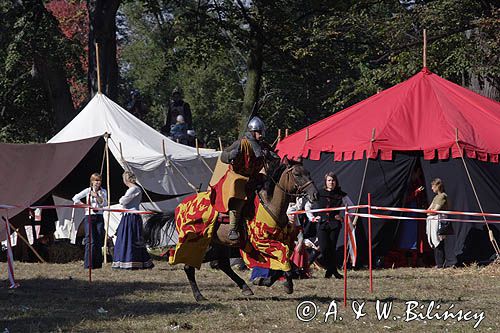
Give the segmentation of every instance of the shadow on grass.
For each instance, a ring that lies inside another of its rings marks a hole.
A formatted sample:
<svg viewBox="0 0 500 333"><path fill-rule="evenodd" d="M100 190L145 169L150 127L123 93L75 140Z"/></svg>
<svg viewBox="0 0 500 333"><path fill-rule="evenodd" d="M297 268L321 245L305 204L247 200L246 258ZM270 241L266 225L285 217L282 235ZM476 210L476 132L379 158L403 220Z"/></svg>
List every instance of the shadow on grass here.
<svg viewBox="0 0 500 333"><path fill-rule="evenodd" d="M76 327L82 320L115 322L128 317L143 317L159 315L178 314L216 310L225 310L227 306L211 303L197 303L192 299L185 297L181 300L172 300L172 294L186 288L186 283L132 282L104 282L100 281L90 284L86 281L79 280L39 279L27 279L22 281L22 288L12 290L0 289L0 330L7 328L12 332L40 332L64 330Z"/></svg>
<svg viewBox="0 0 500 333"><path fill-rule="evenodd" d="M343 303L343 297L313 296L315 295L307 296L299 296L295 297L292 295L288 296L280 296L260 297L256 297L252 296L246 299L253 301L295 301L299 303L305 301L311 301L317 303L329 303L335 301L338 303ZM347 297L348 302L358 301L359 302L375 303L379 301L383 303L396 302L404 303L408 301L407 299L402 299L393 297L381 298L377 298L375 297L371 298L355 297L357 298ZM415 298L415 300L420 302L429 303L432 301L443 303L456 303L464 300L459 297L456 299L445 299L441 298L433 299L423 299ZM240 297L241 299L245 299L244 297Z"/></svg>

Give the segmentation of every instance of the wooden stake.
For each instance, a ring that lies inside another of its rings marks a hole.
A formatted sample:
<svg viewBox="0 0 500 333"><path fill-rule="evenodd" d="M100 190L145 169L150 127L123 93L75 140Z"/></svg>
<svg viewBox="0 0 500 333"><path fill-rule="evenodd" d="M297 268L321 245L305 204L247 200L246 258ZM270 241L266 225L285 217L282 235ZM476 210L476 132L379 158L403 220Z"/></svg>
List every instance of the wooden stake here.
<svg viewBox="0 0 500 333"><path fill-rule="evenodd" d="M289 131L288 127L286 130L285 128L285 137L287 137L289 132Z"/></svg>
<svg viewBox="0 0 500 333"><path fill-rule="evenodd" d="M343 263L344 277L344 307L348 306L347 305L347 250L348 252L347 245L347 231L348 215L348 209L346 204L345 208L344 223L344 259Z"/></svg>
<svg viewBox="0 0 500 333"><path fill-rule="evenodd" d="M427 67L427 58L426 54L427 50L426 31L426 29L423 29L423 66L424 68Z"/></svg>
<svg viewBox="0 0 500 333"><path fill-rule="evenodd" d="M93 265L92 246L92 234L93 230L91 220L91 196L90 191L87 200L88 205L89 205L87 218L88 228L88 238L87 242L88 246L88 254L87 258L88 262L88 271L89 283L93 282L92 281L92 269Z"/></svg>
<svg viewBox="0 0 500 333"><path fill-rule="evenodd" d="M19 229L12 225L9 220L3 220L7 222L12 230L17 233L18 237L26 244L37 257L42 263L46 263L46 262L38 253L29 242L19 231ZM7 237L10 237L10 235L7 235Z"/></svg>
<svg viewBox="0 0 500 333"><path fill-rule="evenodd" d="M196 150L198 156L200 155L199 148L198 138L195 138L195 142Z"/></svg>
<svg viewBox="0 0 500 333"><path fill-rule="evenodd" d="M221 137L218 137L220 151L224 150L223 149L222 140L221 142Z"/></svg>
<svg viewBox="0 0 500 333"><path fill-rule="evenodd" d="M98 43L95 43L96 53L96 61L97 73L98 89L98 93L101 94L101 87L100 72L99 55L99 50Z"/></svg>
<svg viewBox="0 0 500 333"><path fill-rule="evenodd" d="M372 264L372 223L370 215L368 218L368 237L369 265L369 287L371 294L373 291L373 285ZM367 200L368 208L368 214L371 215L371 195L372 194L368 193L368 202Z"/></svg>

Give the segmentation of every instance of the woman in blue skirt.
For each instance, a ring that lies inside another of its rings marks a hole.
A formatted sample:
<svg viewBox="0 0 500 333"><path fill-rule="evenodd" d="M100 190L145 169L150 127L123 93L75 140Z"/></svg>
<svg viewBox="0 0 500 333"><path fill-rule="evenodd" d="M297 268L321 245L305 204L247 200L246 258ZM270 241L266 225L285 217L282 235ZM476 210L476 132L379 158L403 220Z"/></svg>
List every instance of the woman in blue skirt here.
<svg viewBox="0 0 500 333"><path fill-rule="evenodd" d="M103 208L107 206L107 193L105 189L101 187L102 181L102 176L98 173L93 173L90 178L90 186L86 188L72 198L72 201L76 204L82 204L81 199L86 199L86 204L91 207L85 209L85 218L82 222L84 226L85 235L84 242L85 246L84 263L84 268L89 268L89 266L93 269L102 268L103 256L102 249L105 237L104 226L103 211L99 208Z"/></svg>
<svg viewBox="0 0 500 333"><path fill-rule="evenodd" d="M154 265L147 251L143 240L142 233L143 225L141 216L139 214L127 213L123 213L120 223L116 232L116 238L112 268L123 269L141 269L152 268ZM124 196L120 198L119 202L125 209L134 210L139 210L139 206L142 198L142 190L137 186L135 175L129 171L124 171L123 178L124 183L128 188Z"/></svg>

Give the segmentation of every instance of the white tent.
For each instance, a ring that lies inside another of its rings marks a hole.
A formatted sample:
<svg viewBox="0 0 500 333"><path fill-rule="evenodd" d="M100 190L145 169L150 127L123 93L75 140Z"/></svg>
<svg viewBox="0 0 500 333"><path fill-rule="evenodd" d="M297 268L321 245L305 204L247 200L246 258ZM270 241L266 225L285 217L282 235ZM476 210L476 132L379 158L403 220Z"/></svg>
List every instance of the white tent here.
<svg viewBox="0 0 500 333"><path fill-rule="evenodd" d="M49 143L65 142L103 135L108 132L111 136L109 143L110 150L121 166L134 172L142 186L151 191L162 194L175 195L195 192L193 187L206 189L220 152L210 149L198 149L177 143L164 136L135 117L103 94L96 94L84 109L65 127L51 139Z"/></svg>

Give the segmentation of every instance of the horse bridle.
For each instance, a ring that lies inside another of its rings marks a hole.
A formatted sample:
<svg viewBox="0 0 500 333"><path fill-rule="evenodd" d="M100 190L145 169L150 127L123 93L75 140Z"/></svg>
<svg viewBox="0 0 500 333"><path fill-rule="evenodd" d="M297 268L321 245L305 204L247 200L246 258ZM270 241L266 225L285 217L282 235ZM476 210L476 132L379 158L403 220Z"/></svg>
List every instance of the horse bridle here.
<svg viewBox="0 0 500 333"><path fill-rule="evenodd" d="M287 195L294 197L301 197L305 195L304 190L313 183L312 179L308 181L301 185L297 185L296 179L293 174L291 175L295 181L295 187L294 185L295 193L290 192L284 188L277 182L271 177L270 177L272 182L281 190ZM295 165L291 165L284 170L284 173L290 174L292 172ZM267 173L267 167L266 169L265 167L266 171Z"/></svg>

